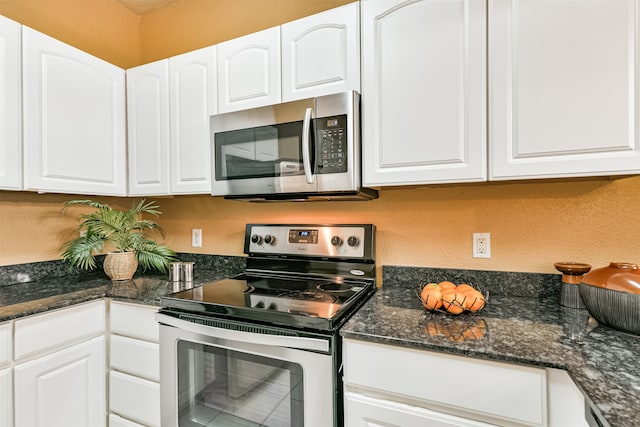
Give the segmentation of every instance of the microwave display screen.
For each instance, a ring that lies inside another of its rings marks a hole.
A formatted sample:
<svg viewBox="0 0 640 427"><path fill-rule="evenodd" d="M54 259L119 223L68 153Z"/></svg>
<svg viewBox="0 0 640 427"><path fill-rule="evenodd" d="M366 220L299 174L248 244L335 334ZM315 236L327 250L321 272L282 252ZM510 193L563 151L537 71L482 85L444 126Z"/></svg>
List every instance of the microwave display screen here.
<svg viewBox="0 0 640 427"><path fill-rule="evenodd" d="M289 243L300 244L318 244L318 229L303 229L305 230L297 229L290 229L289 232Z"/></svg>

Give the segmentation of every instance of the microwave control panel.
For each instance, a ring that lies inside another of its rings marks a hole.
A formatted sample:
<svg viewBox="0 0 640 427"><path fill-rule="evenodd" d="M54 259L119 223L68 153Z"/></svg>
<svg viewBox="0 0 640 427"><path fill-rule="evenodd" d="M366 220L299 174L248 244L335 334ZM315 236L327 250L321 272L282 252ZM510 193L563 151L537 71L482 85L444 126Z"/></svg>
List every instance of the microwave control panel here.
<svg viewBox="0 0 640 427"><path fill-rule="evenodd" d="M347 115L335 116L320 118L314 120L316 139L316 173L320 174L337 173L347 172Z"/></svg>

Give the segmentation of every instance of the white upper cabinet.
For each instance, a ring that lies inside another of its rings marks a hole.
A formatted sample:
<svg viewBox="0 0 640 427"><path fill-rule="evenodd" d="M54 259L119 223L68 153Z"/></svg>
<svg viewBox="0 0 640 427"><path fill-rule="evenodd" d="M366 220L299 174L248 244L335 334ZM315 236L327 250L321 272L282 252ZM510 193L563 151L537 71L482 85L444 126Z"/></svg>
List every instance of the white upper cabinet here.
<svg viewBox="0 0 640 427"><path fill-rule="evenodd" d="M171 181L170 190L172 194L211 194L211 184L209 116L217 113L216 45L169 58L170 87L170 140L171 154L170 169Z"/></svg>
<svg viewBox="0 0 640 427"><path fill-rule="evenodd" d="M169 193L169 75L168 60L165 59L130 69L126 71L128 132L129 195L133 196L146 195L165 195Z"/></svg>
<svg viewBox="0 0 640 427"><path fill-rule="evenodd" d="M221 43L217 45L218 88L218 112L221 113L275 104L281 101L280 32L280 27L275 27Z"/></svg>
<svg viewBox="0 0 640 427"><path fill-rule="evenodd" d="M24 189L36 191L121 196L126 194L126 157L125 74L124 70L66 44L27 27L23 27L23 45L24 181Z"/></svg>
<svg viewBox="0 0 640 427"><path fill-rule="evenodd" d="M482 181L486 180L486 22L485 0L453 0L449 1L415 0L363 0L361 4L362 24L362 120L363 174L364 185L371 186Z"/></svg>
<svg viewBox="0 0 640 427"><path fill-rule="evenodd" d="M353 90L360 92L360 47L359 2L349 4L281 25L282 63L282 101L289 101Z"/></svg>
<svg viewBox="0 0 640 427"><path fill-rule="evenodd" d="M489 84L492 92L489 101L491 162L490 179L539 178L638 173L640 169L640 125L639 17L640 3L636 0L568 0L538 1L492 0L489 9Z"/></svg>
<svg viewBox="0 0 640 427"><path fill-rule="evenodd" d="M0 15L0 189L11 190L22 190L22 106L21 83L21 25Z"/></svg>

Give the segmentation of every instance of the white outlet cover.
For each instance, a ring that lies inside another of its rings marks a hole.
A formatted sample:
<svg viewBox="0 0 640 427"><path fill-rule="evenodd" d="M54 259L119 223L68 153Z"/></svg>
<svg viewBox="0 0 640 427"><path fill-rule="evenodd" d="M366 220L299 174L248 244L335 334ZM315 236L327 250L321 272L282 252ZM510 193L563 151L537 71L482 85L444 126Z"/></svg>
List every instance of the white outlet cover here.
<svg viewBox="0 0 640 427"><path fill-rule="evenodd" d="M192 247L202 247L202 229L192 229Z"/></svg>
<svg viewBox="0 0 640 427"><path fill-rule="evenodd" d="M491 258L491 246L490 233L473 233L473 258Z"/></svg>

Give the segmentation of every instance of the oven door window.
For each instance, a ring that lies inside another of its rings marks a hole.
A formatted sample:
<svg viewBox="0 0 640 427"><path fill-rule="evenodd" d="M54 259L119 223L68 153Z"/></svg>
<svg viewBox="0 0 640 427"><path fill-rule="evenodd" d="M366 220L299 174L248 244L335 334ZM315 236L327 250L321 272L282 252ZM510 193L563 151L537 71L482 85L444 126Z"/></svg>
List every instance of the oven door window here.
<svg viewBox="0 0 640 427"><path fill-rule="evenodd" d="M303 400L303 380L302 367L296 363L185 341L179 341L177 346L178 356L178 414L180 427L193 426L261 426L269 427L300 426L304 425Z"/></svg>
<svg viewBox="0 0 640 427"><path fill-rule="evenodd" d="M304 170L302 164L302 147L301 143L302 127L302 121L289 123L216 133L215 138L215 177L217 181L256 178L271 178L294 175L304 175Z"/></svg>

